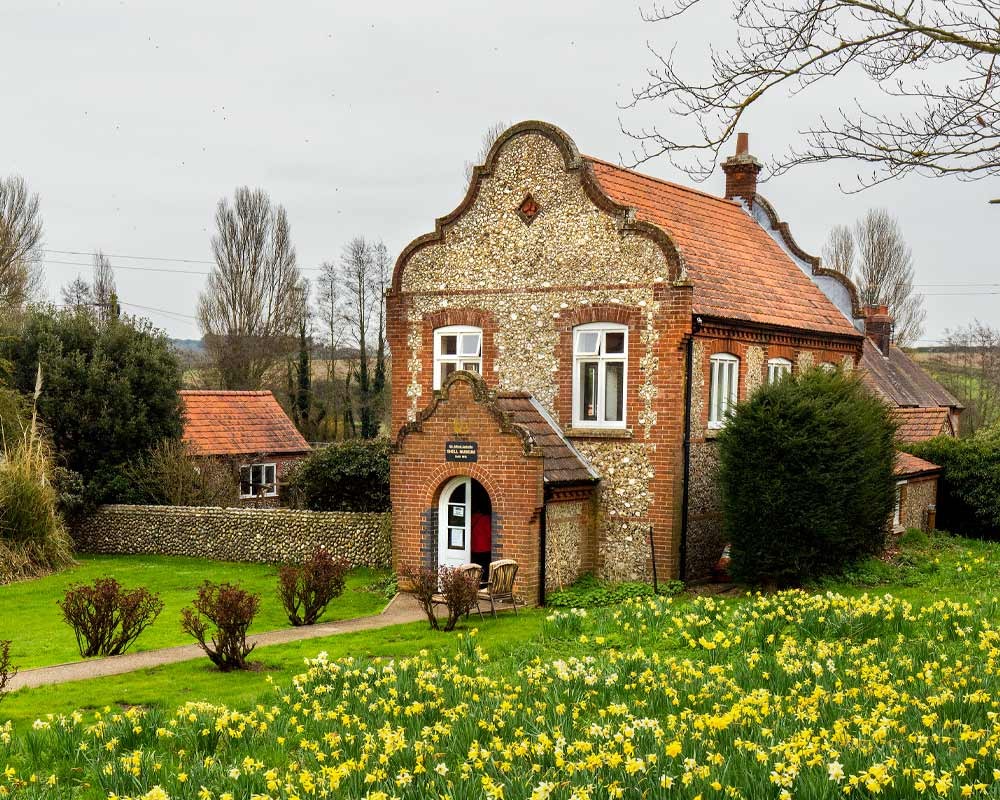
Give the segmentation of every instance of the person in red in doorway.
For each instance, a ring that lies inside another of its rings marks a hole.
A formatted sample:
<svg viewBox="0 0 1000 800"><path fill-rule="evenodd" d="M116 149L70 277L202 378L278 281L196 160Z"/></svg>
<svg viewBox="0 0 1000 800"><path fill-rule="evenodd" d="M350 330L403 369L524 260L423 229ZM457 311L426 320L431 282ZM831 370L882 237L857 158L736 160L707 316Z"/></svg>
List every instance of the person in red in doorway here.
<svg viewBox="0 0 1000 800"><path fill-rule="evenodd" d="M492 534L491 529L491 515L477 511L473 511L471 521L471 561L482 566L482 580L486 581L491 557Z"/></svg>

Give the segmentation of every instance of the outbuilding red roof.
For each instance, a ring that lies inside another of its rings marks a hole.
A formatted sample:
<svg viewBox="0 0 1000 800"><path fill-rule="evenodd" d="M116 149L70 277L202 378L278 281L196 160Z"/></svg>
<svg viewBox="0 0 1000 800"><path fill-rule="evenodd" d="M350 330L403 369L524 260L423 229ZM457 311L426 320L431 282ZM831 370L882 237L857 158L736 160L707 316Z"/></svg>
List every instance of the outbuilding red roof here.
<svg viewBox="0 0 1000 800"><path fill-rule="evenodd" d="M896 477L915 477L920 475L940 473L941 469L939 466L911 454L899 450L897 453L894 471Z"/></svg>
<svg viewBox="0 0 1000 800"><path fill-rule="evenodd" d="M180 392L184 407L184 440L197 455L249 455L305 453L310 447L270 391L185 390Z"/></svg>
<svg viewBox="0 0 1000 800"><path fill-rule="evenodd" d="M900 424L896 437L903 442L921 442L943 434L953 435L950 420L950 409L941 407L929 408L910 408L897 408L892 411L893 415Z"/></svg>
<svg viewBox="0 0 1000 800"><path fill-rule="evenodd" d="M586 157L601 187L615 202L635 208L639 220L655 224L672 236L685 257L689 276L694 284L693 311L699 315L835 334L856 338L861 335L839 310L767 232L736 202L634 172L591 157Z"/></svg>

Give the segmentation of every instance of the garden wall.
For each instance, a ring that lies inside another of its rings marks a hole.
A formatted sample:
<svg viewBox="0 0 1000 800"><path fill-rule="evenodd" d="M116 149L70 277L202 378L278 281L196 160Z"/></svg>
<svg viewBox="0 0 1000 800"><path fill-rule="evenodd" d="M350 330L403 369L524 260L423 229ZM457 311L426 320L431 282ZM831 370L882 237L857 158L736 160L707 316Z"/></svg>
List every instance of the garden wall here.
<svg viewBox="0 0 1000 800"><path fill-rule="evenodd" d="M146 554L185 556L219 560L258 562L284 562L300 560L320 545L357 566L388 568L391 562L390 513L316 512L282 509L107 505L76 525L72 532L77 551L91 553Z"/></svg>

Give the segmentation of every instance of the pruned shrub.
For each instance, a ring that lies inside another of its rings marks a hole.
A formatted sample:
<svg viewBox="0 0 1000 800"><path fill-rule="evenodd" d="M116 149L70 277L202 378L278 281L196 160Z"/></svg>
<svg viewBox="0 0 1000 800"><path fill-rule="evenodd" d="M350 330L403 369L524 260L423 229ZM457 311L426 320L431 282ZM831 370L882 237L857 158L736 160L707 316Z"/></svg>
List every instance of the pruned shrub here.
<svg viewBox="0 0 1000 800"><path fill-rule="evenodd" d="M749 400L738 405L718 437L725 534L731 544L730 573L736 580L753 583L766 581L787 584L841 570L847 563L882 550L895 501L895 424L886 405L865 388L859 375L814 369L758 389Z"/></svg>
<svg viewBox="0 0 1000 800"><path fill-rule="evenodd" d="M10 657L10 647L11 643L8 639L0 642L0 702L6 696L8 683L16 676L18 671L17 667L12 664Z"/></svg>
<svg viewBox="0 0 1000 800"><path fill-rule="evenodd" d="M452 631L460 618L475 606L479 589L478 582L467 573L455 568L442 567L438 570L427 568L408 568L403 571L403 577L421 608L427 617L432 629L440 629L440 623L435 610L438 605L445 605L448 615L443 630ZM443 599L444 603L434 602L439 599Z"/></svg>
<svg viewBox="0 0 1000 800"><path fill-rule="evenodd" d="M351 440L334 444L314 452L300 462L286 478L286 495L294 505L314 511L382 512L389 510L389 441L384 439L370 440Z"/></svg>
<svg viewBox="0 0 1000 800"><path fill-rule="evenodd" d="M905 445L907 450L917 456L942 467L936 525L941 529L969 536L1000 538L1000 427L981 431L971 438L961 440L945 435L925 442Z"/></svg>
<svg viewBox="0 0 1000 800"><path fill-rule="evenodd" d="M246 633L259 609L260 596L228 582L216 583L206 581L201 585L192 606L182 609L182 629L194 638L212 662L222 671L228 671L248 668L246 659L255 646L247 644Z"/></svg>
<svg viewBox="0 0 1000 800"><path fill-rule="evenodd" d="M346 559L336 558L325 548L317 548L302 564L282 566L278 574L278 596L293 626L313 625L325 611L329 603L343 593L349 564Z"/></svg>
<svg viewBox="0 0 1000 800"><path fill-rule="evenodd" d="M98 578L92 585L76 584L70 586L59 603L65 622L73 628L81 657L120 655L125 652L142 632L157 619L164 606L160 596L143 587L125 589L113 578Z"/></svg>

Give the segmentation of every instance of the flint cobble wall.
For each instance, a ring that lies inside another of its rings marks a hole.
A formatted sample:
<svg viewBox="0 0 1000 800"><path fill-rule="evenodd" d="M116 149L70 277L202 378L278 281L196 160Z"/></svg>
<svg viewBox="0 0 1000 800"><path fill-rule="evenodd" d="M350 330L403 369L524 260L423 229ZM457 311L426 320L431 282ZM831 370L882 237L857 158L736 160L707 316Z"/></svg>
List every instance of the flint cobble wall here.
<svg viewBox="0 0 1000 800"><path fill-rule="evenodd" d="M385 568L391 564L390 513L317 512L283 509L108 505L103 507L74 527L72 534L77 550L86 553L171 555L221 560L270 563L299 561L320 546L358 566Z"/></svg>

